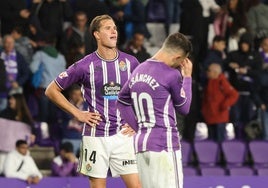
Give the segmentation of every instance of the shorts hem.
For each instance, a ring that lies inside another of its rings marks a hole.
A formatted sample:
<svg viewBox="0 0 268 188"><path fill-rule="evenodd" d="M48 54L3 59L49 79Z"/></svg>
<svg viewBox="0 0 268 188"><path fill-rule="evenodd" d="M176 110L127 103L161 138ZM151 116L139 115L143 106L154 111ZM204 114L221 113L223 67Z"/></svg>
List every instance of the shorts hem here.
<svg viewBox="0 0 268 188"><path fill-rule="evenodd" d="M107 177L108 176L94 175L90 175L82 172L78 172L81 174L88 177L88 178L92 177L95 178L99 178L106 179Z"/></svg>
<svg viewBox="0 0 268 188"><path fill-rule="evenodd" d="M112 174L112 177L119 177L122 175L127 175L134 174L138 174L138 171L134 171L136 172L127 172L114 175L114 176Z"/></svg>

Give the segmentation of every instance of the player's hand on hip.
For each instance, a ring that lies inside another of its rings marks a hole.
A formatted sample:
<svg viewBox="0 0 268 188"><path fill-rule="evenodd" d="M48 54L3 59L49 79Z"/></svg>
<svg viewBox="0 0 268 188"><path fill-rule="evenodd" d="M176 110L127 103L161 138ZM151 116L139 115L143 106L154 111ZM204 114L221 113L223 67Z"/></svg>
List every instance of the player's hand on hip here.
<svg viewBox="0 0 268 188"><path fill-rule="evenodd" d="M188 58L187 58L182 62L181 67L181 72L183 77L191 77L192 73L193 65L190 59Z"/></svg>
<svg viewBox="0 0 268 188"><path fill-rule="evenodd" d="M134 131L135 130L131 128L128 124L124 124L122 127L122 129L121 133L124 135L132 136L137 133Z"/></svg>
<svg viewBox="0 0 268 188"><path fill-rule="evenodd" d="M98 125L101 120L102 122L101 115L99 113L86 111L82 111L79 115L78 117L75 117L79 120L77 121L83 122L93 127L97 126Z"/></svg>

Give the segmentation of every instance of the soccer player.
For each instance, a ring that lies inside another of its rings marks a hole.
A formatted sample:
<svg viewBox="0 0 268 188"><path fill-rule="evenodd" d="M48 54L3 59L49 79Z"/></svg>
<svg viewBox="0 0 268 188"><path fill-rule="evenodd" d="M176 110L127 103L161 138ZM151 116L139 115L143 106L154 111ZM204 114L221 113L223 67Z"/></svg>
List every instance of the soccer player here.
<svg viewBox="0 0 268 188"><path fill-rule="evenodd" d="M82 133L82 139L80 156L78 170L83 174L89 177L91 188L105 188L108 170L109 168L112 176L120 176L128 188L139 188L140 186L133 143L133 131L121 117L119 111L116 107L116 100L119 92L133 71L139 63L136 58L120 51L116 48L118 36L117 28L112 18L107 15L101 15L94 18L90 25L90 29L97 43L97 50L75 63L57 77L48 87L45 93L51 100L64 110L71 114L80 121L85 123ZM82 111L77 108L66 99L61 92L70 86L75 83L82 85L82 91L84 99L88 104L88 110Z"/></svg>
<svg viewBox="0 0 268 188"><path fill-rule="evenodd" d="M179 133L176 124L176 111L182 115L186 115L189 111L192 96L191 89L192 77L191 79L192 69L192 62L187 58L192 48L191 44L187 38L180 33L175 33L168 36L160 49L152 58L147 60L138 66L133 72L130 78L121 90L118 96L117 106L120 111L122 116L137 132L134 143L137 154L137 159L138 169L143 188L157 187L162 188L166 187L179 188L183 188L183 180L181 156L181 150L179 142Z"/></svg>

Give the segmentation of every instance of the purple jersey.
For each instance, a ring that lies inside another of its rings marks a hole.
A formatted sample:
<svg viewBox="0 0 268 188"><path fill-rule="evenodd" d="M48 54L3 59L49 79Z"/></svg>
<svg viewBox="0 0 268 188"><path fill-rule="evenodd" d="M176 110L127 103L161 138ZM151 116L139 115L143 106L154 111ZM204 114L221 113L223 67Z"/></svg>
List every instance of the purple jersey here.
<svg viewBox="0 0 268 188"><path fill-rule="evenodd" d="M185 116L189 111L192 96L191 89L191 78L182 78L181 73L177 70L172 68L161 62L149 59L137 67L134 71L127 83L122 89L119 94L119 103L126 105L132 105L134 109L137 121L137 125L138 127L135 139L135 146L136 152L145 151L160 151L164 150L169 151L179 150L179 135L176 124L176 111ZM129 113L131 112L126 112L124 107L122 114ZM131 122L126 118L127 122L133 125ZM132 108L125 108L129 110Z"/></svg>
<svg viewBox="0 0 268 188"><path fill-rule="evenodd" d="M68 68L65 72L61 73L55 80L55 81L60 88L65 89L75 83L81 84L83 96L88 104L89 108L88 110L92 112L97 112L101 114L102 122L94 128L88 125L84 125L83 135L92 136L110 136L116 134L120 128L121 125L125 123L120 116L118 109L116 107L116 102L118 94L122 87L129 77L131 73L136 67L139 63L136 58L120 51L119 50L116 58L112 60L106 60L100 57L97 52L88 55Z"/></svg>

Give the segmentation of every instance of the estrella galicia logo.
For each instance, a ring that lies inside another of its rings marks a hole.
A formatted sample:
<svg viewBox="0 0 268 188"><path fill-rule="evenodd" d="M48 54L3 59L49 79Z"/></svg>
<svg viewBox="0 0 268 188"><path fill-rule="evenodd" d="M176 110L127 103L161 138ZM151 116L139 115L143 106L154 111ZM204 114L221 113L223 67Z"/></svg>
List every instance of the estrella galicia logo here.
<svg viewBox="0 0 268 188"><path fill-rule="evenodd" d="M119 93L121 89L121 85L119 83L111 82L106 84L103 87L101 92L102 92L104 98L110 100L117 100L118 96L118 92Z"/></svg>
<svg viewBox="0 0 268 188"><path fill-rule="evenodd" d="M122 163L123 166L129 165L133 165L136 164L136 160L126 160L122 161Z"/></svg>

